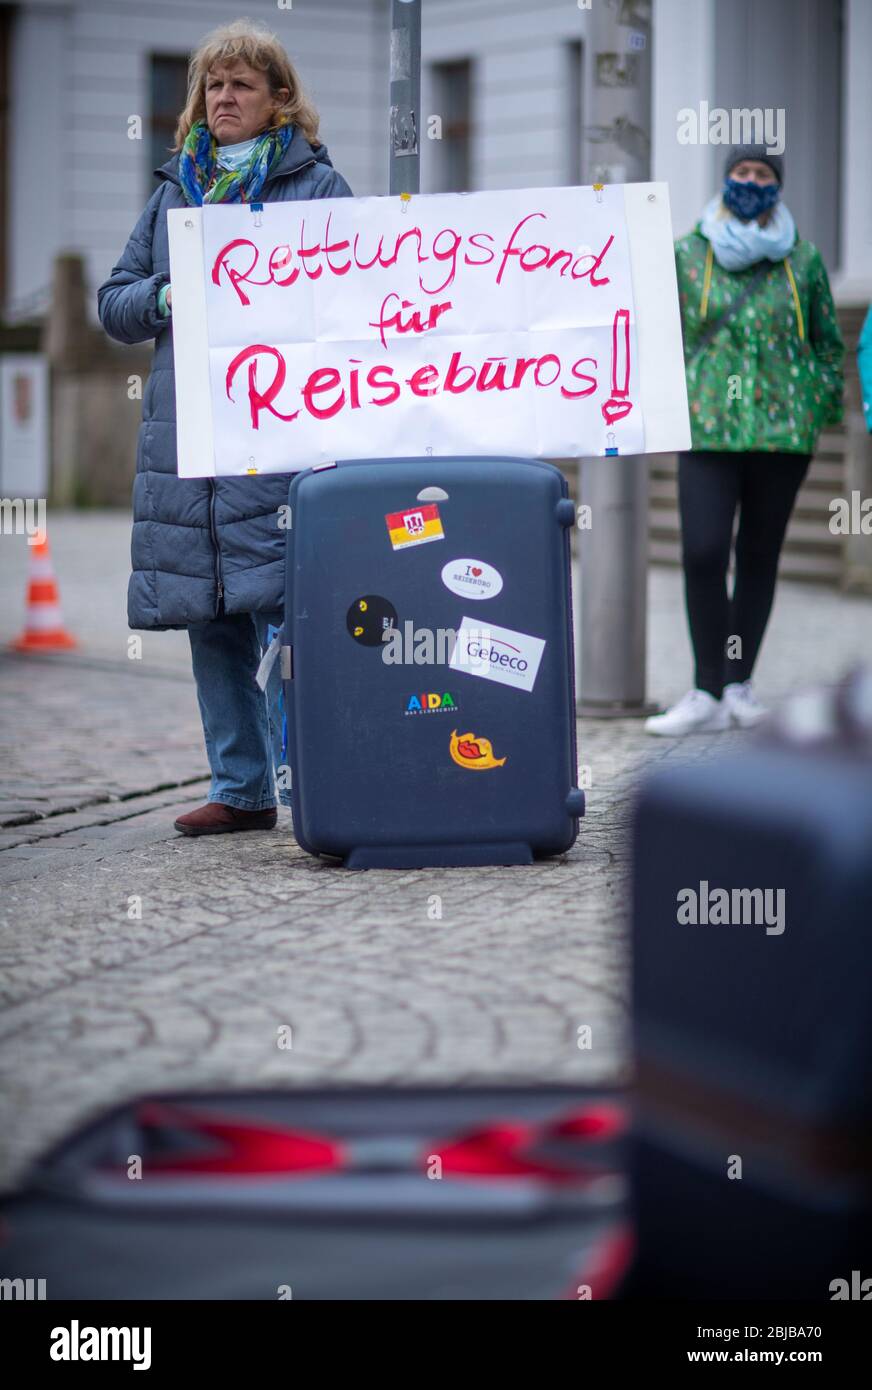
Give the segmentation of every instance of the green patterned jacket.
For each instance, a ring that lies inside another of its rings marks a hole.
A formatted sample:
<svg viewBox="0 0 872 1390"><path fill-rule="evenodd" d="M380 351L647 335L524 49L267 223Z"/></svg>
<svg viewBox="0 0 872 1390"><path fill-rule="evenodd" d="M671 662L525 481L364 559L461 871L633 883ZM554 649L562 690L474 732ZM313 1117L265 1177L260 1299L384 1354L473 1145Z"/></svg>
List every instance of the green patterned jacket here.
<svg viewBox="0 0 872 1390"><path fill-rule="evenodd" d="M798 239L788 259L792 278L782 262L774 262L737 313L699 351L696 346L706 323L719 320L757 268L728 273L712 260L705 319L703 315L708 243L698 225L695 231L675 244L693 449L717 451L779 451L813 454L820 429L841 421L844 348L823 260L813 243Z"/></svg>

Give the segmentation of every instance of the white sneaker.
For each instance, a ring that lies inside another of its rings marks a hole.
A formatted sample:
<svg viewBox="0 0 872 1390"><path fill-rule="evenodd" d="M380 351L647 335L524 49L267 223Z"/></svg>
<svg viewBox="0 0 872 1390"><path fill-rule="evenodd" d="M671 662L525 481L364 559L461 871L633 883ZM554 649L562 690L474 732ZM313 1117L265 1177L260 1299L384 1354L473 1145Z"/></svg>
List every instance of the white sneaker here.
<svg viewBox="0 0 872 1390"><path fill-rule="evenodd" d="M682 736L686 734L723 731L729 728L730 716L725 703L716 699L708 692L693 688L665 713L648 717L644 726L647 733L659 736Z"/></svg>
<svg viewBox="0 0 872 1390"><path fill-rule="evenodd" d="M726 686L723 693L723 703L727 708L732 723L742 728L752 727L768 716L769 710L759 702L752 688L750 680L743 683L732 683Z"/></svg>

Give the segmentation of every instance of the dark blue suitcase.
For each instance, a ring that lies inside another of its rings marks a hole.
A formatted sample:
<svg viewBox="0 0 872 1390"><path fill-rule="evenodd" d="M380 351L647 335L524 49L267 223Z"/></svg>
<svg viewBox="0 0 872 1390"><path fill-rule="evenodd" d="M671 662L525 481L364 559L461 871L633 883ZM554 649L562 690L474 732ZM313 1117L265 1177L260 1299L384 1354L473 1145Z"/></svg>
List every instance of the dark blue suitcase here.
<svg viewBox="0 0 872 1390"><path fill-rule="evenodd" d="M342 1088L226 1094L178 1094L133 1100L79 1128L32 1167L22 1190L0 1202L0 1277L41 1284L47 1299L397 1300L607 1299L625 1272L630 1245L625 1212L623 1107L605 1093L568 1087L518 1086L506 1088ZM131 1177L133 1155L141 1165Z"/></svg>
<svg viewBox="0 0 872 1390"><path fill-rule="evenodd" d="M703 765L685 765L654 775L644 786L636 812L634 862L634 986L638 1088L633 1167L639 1258L631 1289L646 1296L690 1298L872 1298L872 971L868 965L872 924L872 744L825 741L809 752L768 736ZM866 1294L850 1294L855 1271L870 1278Z"/></svg>
<svg viewBox="0 0 872 1390"><path fill-rule="evenodd" d="M338 857L350 868L520 864L570 849L585 805L577 781L569 537L575 514L564 475L549 463L507 458L402 458L340 462L296 474L290 488L283 668L295 835L306 851Z"/></svg>

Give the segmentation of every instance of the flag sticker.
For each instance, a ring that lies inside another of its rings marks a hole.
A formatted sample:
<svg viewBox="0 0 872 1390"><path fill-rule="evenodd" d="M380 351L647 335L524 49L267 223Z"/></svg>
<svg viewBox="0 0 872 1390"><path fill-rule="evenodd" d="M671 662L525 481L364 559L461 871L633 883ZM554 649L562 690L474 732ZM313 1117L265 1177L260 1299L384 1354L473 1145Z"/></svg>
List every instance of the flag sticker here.
<svg viewBox="0 0 872 1390"><path fill-rule="evenodd" d="M394 550L438 540L445 539L438 508L434 503L389 514L385 518L392 546Z"/></svg>

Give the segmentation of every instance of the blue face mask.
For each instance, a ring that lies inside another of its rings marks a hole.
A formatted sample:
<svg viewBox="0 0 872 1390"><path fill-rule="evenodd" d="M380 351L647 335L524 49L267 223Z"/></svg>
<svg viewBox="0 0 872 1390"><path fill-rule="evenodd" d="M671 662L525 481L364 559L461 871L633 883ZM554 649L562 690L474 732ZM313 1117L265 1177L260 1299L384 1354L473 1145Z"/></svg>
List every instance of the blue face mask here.
<svg viewBox="0 0 872 1390"><path fill-rule="evenodd" d="M776 183L761 186L752 182L741 182L728 177L725 182L722 196L725 207L743 222L755 219L774 206L780 195L780 186Z"/></svg>

